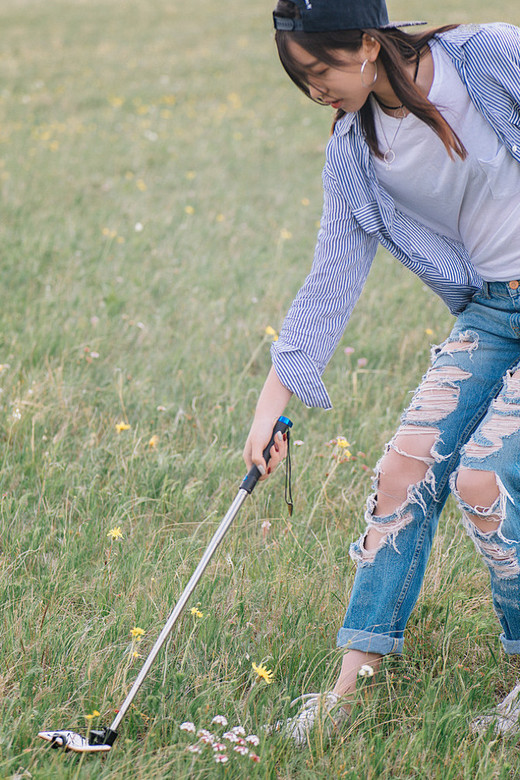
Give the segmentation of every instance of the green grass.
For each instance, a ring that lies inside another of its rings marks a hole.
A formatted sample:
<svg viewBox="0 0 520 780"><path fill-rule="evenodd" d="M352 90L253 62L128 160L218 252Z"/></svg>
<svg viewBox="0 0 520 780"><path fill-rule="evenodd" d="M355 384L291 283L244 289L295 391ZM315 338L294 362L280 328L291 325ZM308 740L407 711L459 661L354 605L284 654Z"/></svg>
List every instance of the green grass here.
<svg viewBox="0 0 520 780"><path fill-rule="evenodd" d="M472 737L467 723L514 683L517 667L502 656L485 573L451 503L445 511L419 602L410 622L404 657L387 661L373 698L361 701L342 742L301 752L276 739L262 739L259 765L235 754L226 766L185 752L188 737L177 727L186 719L206 727L217 712L252 732L287 712L290 699L331 683L338 667L335 640L354 573L348 545L361 531L371 469L427 365L430 343L443 341L452 321L440 302L384 253L378 254L366 289L325 378L335 407L327 415L292 401L288 410L303 446L293 448L296 513L287 517L281 473L259 489L244 507L192 599L204 616L184 615L123 723L115 749L104 759L53 752L35 736L41 728L87 729L86 714L102 713L93 723L109 724L130 686L154 640L235 493L244 469L240 454L269 359L268 325L277 329L310 264L321 203L320 174L330 117L292 89L276 60L269 19L271 3L201 0L197 4L151 0L15 0L0 7L0 147L2 302L0 317L0 434L3 442L0 473L0 778L200 778L207 777L487 779L518 777L519 752L514 742ZM438 3L428 21L520 20L512 0L494 7L474 2ZM358 459L337 466L327 442L340 433L348 438ZM425 4L401 0L391 5L393 18L422 18ZM255 683L252 661L273 669L273 685ZM146 632L139 644L129 633L137 625ZM118 526L124 538L111 542L106 533Z"/></svg>

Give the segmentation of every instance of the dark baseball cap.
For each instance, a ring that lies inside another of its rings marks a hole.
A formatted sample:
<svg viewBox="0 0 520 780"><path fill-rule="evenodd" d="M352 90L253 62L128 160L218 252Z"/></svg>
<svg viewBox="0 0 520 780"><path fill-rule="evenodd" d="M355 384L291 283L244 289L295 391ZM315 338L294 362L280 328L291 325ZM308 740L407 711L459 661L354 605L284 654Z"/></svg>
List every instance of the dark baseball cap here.
<svg viewBox="0 0 520 780"><path fill-rule="evenodd" d="M420 21L408 21L390 22L384 0L290 0L300 10L300 18L295 19L278 16L273 12L274 25L277 30L288 31L325 32L354 29L380 29L409 26L422 25L427 23Z"/></svg>

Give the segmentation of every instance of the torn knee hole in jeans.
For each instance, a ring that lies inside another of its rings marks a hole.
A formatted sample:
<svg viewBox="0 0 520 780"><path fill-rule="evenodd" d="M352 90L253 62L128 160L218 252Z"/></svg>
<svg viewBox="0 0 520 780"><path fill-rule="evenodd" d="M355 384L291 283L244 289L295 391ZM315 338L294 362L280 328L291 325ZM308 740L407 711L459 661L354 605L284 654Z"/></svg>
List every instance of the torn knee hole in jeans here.
<svg viewBox="0 0 520 780"><path fill-rule="evenodd" d="M456 487L458 472L451 475L451 489L461 508L464 527L468 535L488 566L498 578L505 579L515 578L520 572L520 567L516 545L520 542L505 537L502 527L506 514L506 501L512 499L498 476L495 476L498 493L496 500L489 506L472 505L466 502Z"/></svg>
<svg viewBox="0 0 520 780"><path fill-rule="evenodd" d="M434 446L438 440L440 433L436 428L403 424L387 447L385 454L376 468L375 492L369 497L365 516L367 527L360 540L351 547L351 555L357 562L365 565L373 562L378 551L387 544L392 544L397 551L396 540L397 534L414 519L412 506L418 504L425 510L426 505L420 490L421 486L428 485L431 493L434 489L434 479L431 467L438 458L434 451ZM405 478L399 483L399 474L400 470Z"/></svg>

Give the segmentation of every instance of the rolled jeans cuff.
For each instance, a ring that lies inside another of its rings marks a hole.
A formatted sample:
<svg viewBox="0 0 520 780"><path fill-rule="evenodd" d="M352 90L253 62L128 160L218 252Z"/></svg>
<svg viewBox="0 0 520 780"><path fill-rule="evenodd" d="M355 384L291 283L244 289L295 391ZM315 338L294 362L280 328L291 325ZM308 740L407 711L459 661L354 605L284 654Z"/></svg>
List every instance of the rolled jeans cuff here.
<svg viewBox="0 0 520 780"><path fill-rule="evenodd" d="M508 640L505 636L505 634L501 634L500 639L504 650L507 654L511 655L520 654L520 640Z"/></svg>
<svg viewBox="0 0 520 780"><path fill-rule="evenodd" d="M404 637L394 637L387 634L381 634L361 630L341 628L338 632L337 637L337 646L347 650L356 650L384 655L392 653L401 654L403 650L404 642ZM520 641L516 643L520 649ZM513 652L520 652L519 650Z"/></svg>

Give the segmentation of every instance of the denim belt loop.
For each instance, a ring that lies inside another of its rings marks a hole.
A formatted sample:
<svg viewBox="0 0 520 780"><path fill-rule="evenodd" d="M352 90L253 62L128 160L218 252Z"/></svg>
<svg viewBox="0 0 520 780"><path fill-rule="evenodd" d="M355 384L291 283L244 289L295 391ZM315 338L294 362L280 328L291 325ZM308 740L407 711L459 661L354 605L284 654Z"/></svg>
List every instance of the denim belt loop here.
<svg viewBox="0 0 520 780"><path fill-rule="evenodd" d="M482 293L485 297L489 299L490 297L490 293L489 284L487 281L483 281L482 286Z"/></svg>

